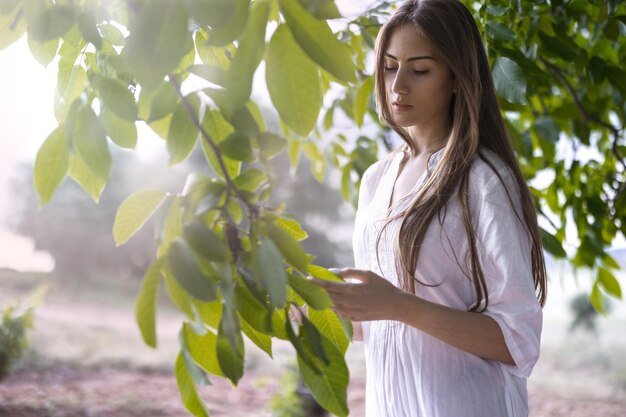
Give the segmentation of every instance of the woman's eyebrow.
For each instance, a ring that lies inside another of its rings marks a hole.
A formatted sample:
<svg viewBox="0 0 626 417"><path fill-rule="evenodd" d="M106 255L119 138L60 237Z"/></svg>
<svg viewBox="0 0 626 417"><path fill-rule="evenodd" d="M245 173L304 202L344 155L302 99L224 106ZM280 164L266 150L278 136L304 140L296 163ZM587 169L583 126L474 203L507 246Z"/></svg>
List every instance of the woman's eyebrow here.
<svg viewBox="0 0 626 417"><path fill-rule="evenodd" d="M420 60L427 59L436 60L434 57L430 56L415 56L407 59L407 61ZM394 56L388 53L385 53L385 56L395 60L397 61L398 59Z"/></svg>

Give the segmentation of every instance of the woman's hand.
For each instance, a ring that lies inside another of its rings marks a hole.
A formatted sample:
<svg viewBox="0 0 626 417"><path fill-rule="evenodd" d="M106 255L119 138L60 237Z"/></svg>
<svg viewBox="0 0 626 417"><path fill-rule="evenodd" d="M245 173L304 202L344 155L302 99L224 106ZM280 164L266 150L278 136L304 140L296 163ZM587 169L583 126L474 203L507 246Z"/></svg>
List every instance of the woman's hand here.
<svg viewBox="0 0 626 417"><path fill-rule="evenodd" d="M334 310L353 321L362 321L394 319L396 312L396 301L405 293L383 278L371 271L345 268L336 273L344 278L353 278L360 282L336 282L312 278L314 283L326 289L334 304Z"/></svg>

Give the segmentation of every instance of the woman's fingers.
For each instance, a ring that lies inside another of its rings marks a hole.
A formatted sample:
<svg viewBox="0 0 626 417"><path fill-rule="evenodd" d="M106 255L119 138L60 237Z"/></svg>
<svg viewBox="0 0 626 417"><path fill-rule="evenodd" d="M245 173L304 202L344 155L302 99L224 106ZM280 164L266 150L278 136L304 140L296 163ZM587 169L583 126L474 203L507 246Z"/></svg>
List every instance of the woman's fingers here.
<svg viewBox="0 0 626 417"><path fill-rule="evenodd" d="M370 270L366 270L351 268L344 268L340 269L334 268L330 268L329 271L335 274L340 276L345 279L348 278L354 278L362 282L369 282L371 279L373 274Z"/></svg>
<svg viewBox="0 0 626 417"><path fill-rule="evenodd" d="M342 292L348 284L341 282L336 282L324 280L316 278L310 278L310 281L319 286L325 289L330 292Z"/></svg>

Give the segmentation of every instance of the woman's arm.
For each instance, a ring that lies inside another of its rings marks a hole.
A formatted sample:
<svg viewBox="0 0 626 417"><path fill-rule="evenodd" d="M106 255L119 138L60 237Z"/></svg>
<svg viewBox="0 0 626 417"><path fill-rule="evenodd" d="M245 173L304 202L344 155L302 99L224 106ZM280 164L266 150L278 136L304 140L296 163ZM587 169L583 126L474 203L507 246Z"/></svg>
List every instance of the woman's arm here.
<svg viewBox="0 0 626 417"><path fill-rule="evenodd" d="M495 320L484 314L457 310L452 308L427 301L406 292L398 295L392 311L392 320L400 321L419 329L449 344L469 353L488 359L496 360L511 365L515 365L504 339L503 333Z"/></svg>
<svg viewBox="0 0 626 417"><path fill-rule="evenodd" d="M386 320L397 320L414 327L466 352L488 359L495 360L511 365L515 365L500 328L494 319L484 314L462 311L427 301L401 290L371 271L352 269L342 269L340 275L345 278L357 278L361 283L346 283L326 281L314 279L315 283L325 288L331 297L337 311L353 321Z"/></svg>
<svg viewBox="0 0 626 417"><path fill-rule="evenodd" d="M352 321L353 331L353 336L352 341L363 341L363 337L362 326L361 322L356 321Z"/></svg>

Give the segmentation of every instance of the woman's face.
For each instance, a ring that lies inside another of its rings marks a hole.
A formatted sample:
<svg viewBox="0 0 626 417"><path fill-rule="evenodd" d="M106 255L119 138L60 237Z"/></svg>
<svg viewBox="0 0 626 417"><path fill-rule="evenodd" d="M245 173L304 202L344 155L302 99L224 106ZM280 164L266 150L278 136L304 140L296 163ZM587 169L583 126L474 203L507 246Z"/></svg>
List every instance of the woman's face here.
<svg viewBox="0 0 626 417"><path fill-rule="evenodd" d="M407 127L416 125L425 126L431 123L439 123L446 122L448 117L451 98L455 88L455 80L449 67L431 44L414 26L404 25L393 29L384 57L384 82L391 113L394 121L403 127Z"/></svg>

